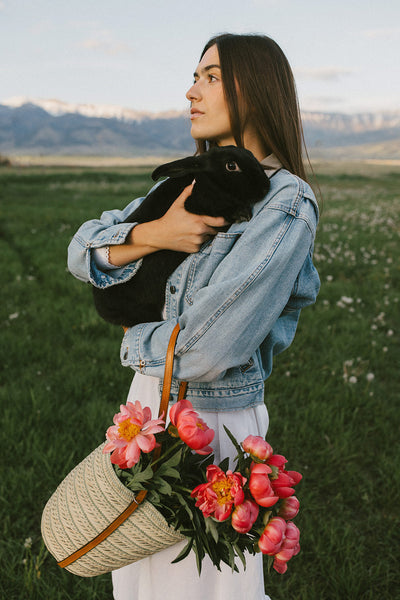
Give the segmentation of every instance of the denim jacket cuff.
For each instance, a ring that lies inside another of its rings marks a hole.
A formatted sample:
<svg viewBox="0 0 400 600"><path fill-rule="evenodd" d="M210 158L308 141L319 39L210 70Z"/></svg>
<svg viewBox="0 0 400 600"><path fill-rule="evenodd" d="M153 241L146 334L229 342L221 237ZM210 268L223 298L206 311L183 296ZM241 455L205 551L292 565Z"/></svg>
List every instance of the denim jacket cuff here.
<svg viewBox="0 0 400 600"><path fill-rule="evenodd" d="M124 222L122 223L118 223L110 226L105 229L103 229L91 240L90 245L91 248L98 248L104 246L116 245L124 243L127 237L133 228L137 223Z"/></svg>
<svg viewBox="0 0 400 600"><path fill-rule="evenodd" d="M127 281L136 274L142 263L142 258L118 269L109 270L106 272L101 270L97 265L91 251L89 249L88 254L90 263L89 268L89 280L92 285L99 288L106 288L119 283Z"/></svg>

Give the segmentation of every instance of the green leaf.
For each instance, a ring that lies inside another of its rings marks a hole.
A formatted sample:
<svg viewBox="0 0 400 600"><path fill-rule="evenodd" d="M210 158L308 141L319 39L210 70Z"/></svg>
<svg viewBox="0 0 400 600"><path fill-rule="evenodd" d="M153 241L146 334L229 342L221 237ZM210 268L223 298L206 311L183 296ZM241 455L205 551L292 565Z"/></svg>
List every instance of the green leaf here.
<svg viewBox="0 0 400 600"><path fill-rule="evenodd" d="M133 491L141 491L145 489L143 485L134 481L129 481L131 482L125 483L126 487L127 487Z"/></svg>
<svg viewBox="0 0 400 600"><path fill-rule="evenodd" d="M244 454L242 448L228 428L224 425L224 429L231 441L235 447L238 453L237 459L238 461L238 468L241 473L243 473L245 468L244 458Z"/></svg>
<svg viewBox="0 0 400 600"><path fill-rule="evenodd" d="M162 479L160 479L157 487L157 491L161 494L171 495L172 491L172 488L170 484L164 480Z"/></svg>
<svg viewBox="0 0 400 600"><path fill-rule="evenodd" d="M193 545L193 539L190 539L186 545L183 549L173 561L171 561L171 564L177 563L187 557L191 550Z"/></svg>
<svg viewBox="0 0 400 600"><path fill-rule="evenodd" d="M205 518L204 520L206 528L206 532L211 534L217 545L219 538L218 530L216 524L214 520L210 518Z"/></svg>
<svg viewBox="0 0 400 600"><path fill-rule="evenodd" d="M242 551L238 544L237 543L233 545L237 555L241 561L243 565L244 569L246 569L246 560Z"/></svg>
<svg viewBox="0 0 400 600"><path fill-rule="evenodd" d="M171 477L176 479L180 479L181 478L181 474L178 470L168 466L164 465L163 465L159 468L158 472L161 476L166 477Z"/></svg>
<svg viewBox="0 0 400 600"><path fill-rule="evenodd" d="M179 502L183 507L191 520L193 519L193 511L192 511L188 502L181 494L175 493L175 497L177 498Z"/></svg>
<svg viewBox="0 0 400 600"><path fill-rule="evenodd" d="M162 462L162 463L159 468L161 469L162 468L166 466L173 467L177 466L180 462L182 457L182 450L181 448L176 452L167 460Z"/></svg>
<svg viewBox="0 0 400 600"><path fill-rule="evenodd" d="M226 472L229 468L229 457L224 458L219 464L219 469L220 467L222 471Z"/></svg>
<svg viewBox="0 0 400 600"><path fill-rule="evenodd" d="M237 450L239 454L242 454L243 452L240 445L239 444L236 439L227 427L224 424L224 429L231 441Z"/></svg>
<svg viewBox="0 0 400 600"><path fill-rule="evenodd" d="M153 471L150 465L148 467L141 472L138 472L134 474L131 480L134 484L148 481L152 479L154 475Z"/></svg>
<svg viewBox="0 0 400 600"><path fill-rule="evenodd" d="M154 490L150 490L146 498L148 501L155 505L162 505L160 495Z"/></svg>

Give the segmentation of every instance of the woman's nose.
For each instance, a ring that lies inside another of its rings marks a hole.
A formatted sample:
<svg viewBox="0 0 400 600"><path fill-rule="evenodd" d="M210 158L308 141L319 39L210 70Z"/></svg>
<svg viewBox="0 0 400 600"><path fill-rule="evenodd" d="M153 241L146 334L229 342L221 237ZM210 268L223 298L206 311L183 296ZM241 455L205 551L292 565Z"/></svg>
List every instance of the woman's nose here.
<svg viewBox="0 0 400 600"><path fill-rule="evenodd" d="M199 91L197 84L197 82L195 82L186 93L186 98L190 101L192 101L199 98L200 94Z"/></svg>

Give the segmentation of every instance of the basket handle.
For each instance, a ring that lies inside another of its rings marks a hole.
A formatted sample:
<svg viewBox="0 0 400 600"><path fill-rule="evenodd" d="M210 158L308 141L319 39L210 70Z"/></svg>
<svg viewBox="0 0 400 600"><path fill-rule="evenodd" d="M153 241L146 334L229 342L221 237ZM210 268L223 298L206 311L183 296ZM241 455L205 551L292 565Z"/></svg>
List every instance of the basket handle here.
<svg viewBox="0 0 400 600"><path fill-rule="evenodd" d="M159 411L159 419L163 414L166 417L170 395L173 372L174 351L175 349L177 339L180 329L179 323L177 323L174 328L170 338L167 350L162 393ZM187 387L187 382L180 382L178 400L184 399Z"/></svg>

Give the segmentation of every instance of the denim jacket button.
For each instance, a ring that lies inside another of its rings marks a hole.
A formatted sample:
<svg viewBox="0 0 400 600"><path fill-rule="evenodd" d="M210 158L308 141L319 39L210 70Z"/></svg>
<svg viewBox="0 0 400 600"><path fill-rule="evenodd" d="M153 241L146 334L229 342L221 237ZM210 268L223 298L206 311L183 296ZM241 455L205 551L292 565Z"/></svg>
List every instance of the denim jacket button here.
<svg viewBox="0 0 400 600"><path fill-rule="evenodd" d="M172 285L170 287L170 292L171 294L175 294L176 292L176 287Z"/></svg>

